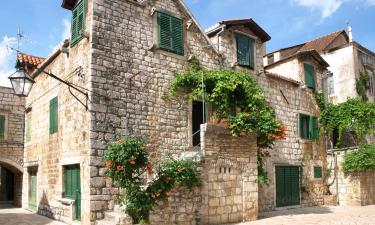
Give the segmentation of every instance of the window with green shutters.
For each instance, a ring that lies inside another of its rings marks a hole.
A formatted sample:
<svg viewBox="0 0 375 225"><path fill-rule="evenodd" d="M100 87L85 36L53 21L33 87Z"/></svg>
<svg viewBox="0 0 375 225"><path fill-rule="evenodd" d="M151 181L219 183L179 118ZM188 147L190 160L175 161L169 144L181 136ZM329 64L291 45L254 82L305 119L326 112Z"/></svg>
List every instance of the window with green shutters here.
<svg viewBox="0 0 375 225"><path fill-rule="evenodd" d="M29 113L31 112L27 113L26 118L26 125L25 138L26 142L29 141L30 141L31 137L31 113Z"/></svg>
<svg viewBox="0 0 375 225"><path fill-rule="evenodd" d="M247 67L254 68L254 46L253 48L254 43L253 39L250 38L244 35L239 35L239 33L236 37L237 47L237 61L238 65Z"/></svg>
<svg viewBox="0 0 375 225"><path fill-rule="evenodd" d="M301 138L311 140L315 140L319 139L319 129L318 124L317 117L301 114L299 114L299 133Z"/></svg>
<svg viewBox="0 0 375 225"><path fill-rule="evenodd" d="M165 13L161 12L157 12L158 34L158 46L160 49L182 55L184 54L184 46L183 25L183 21L180 19Z"/></svg>
<svg viewBox="0 0 375 225"><path fill-rule="evenodd" d="M58 97L56 97L50 100L49 111L49 133L52 134L56 133L58 130Z"/></svg>
<svg viewBox="0 0 375 225"><path fill-rule="evenodd" d="M5 138L5 115L0 115L0 140L4 140Z"/></svg>
<svg viewBox="0 0 375 225"><path fill-rule="evenodd" d="M314 166L314 178L322 178L322 167L320 166Z"/></svg>
<svg viewBox="0 0 375 225"><path fill-rule="evenodd" d="M85 29L86 17L86 0L82 0L77 3L76 4L73 10L72 14L71 33L71 46L75 45L77 43L83 38L83 34Z"/></svg>
<svg viewBox="0 0 375 225"><path fill-rule="evenodd" d="M315 77L315 70L313 65L305 63L304 65L305 81L306 86L310 88L315 90L315 84L316 86Z"/></svg>

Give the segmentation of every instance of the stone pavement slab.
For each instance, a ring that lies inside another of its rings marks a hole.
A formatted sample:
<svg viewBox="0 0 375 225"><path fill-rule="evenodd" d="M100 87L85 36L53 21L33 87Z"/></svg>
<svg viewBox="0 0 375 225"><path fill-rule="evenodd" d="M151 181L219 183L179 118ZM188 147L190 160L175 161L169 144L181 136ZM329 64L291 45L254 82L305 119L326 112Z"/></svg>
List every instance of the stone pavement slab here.
<svg viewBox="0 0 375 225"><path fill-rule="evenodd" d="M236 225L375 225L375 204L370 206L346 207L319 207L299 208L279 211L275 211L262 214L261 215L259 220L251 222L239 223Z"/></svg>
<svg viewBox="0 0 375 225"><path fill-rule="evenodd" d="M47 218L36 214L26 210L20 208L16 208L8 205L0 205L0 225L67 225L64 223L58 222Z"/></svg>

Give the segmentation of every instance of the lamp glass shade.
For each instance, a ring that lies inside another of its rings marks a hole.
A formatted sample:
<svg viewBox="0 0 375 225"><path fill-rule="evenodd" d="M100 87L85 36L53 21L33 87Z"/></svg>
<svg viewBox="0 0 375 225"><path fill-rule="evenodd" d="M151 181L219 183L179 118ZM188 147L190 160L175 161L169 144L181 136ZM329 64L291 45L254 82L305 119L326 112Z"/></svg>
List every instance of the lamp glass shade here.
<svg viewBox="0 0 375 225"><path fill-rule="evenodd" d="M11 83L14 91L17 96L27 97L32 87L33 83L35 83L35 82L27 73L24 68L18 68L17 71L10 76L9 77Z"/></svg>

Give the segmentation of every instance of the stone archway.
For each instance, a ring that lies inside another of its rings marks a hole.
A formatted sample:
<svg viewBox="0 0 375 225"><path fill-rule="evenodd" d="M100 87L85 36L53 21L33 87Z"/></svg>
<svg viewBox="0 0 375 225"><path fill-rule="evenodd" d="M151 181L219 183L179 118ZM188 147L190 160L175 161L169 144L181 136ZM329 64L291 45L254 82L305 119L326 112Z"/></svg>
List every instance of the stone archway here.
<svg viewBox="0 0 375 225"><path fill-rule="evenodd" d="M22 166L11 160L3 158L0 158L0 202L13 202L13 204L17 206L21 206L22 202L22 178L23 170Z"/></svg>

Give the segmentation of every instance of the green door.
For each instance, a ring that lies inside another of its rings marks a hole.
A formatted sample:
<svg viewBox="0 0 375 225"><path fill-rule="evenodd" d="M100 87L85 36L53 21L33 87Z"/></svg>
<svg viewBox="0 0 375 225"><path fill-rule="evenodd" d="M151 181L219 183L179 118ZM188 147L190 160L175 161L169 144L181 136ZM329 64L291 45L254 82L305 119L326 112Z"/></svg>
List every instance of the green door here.
<svg viewBox="0 0 375 225"><path fill-rule="evenodd" d="M299 173L300 168L296 166L277 166L276 169L276 206L279 207L297 205L301 204L300 203L300 171Z"/></svg>
<svg viewBox="0 0 375 225"><path fill-rule="evenodd" d="M37 174L36 172L32 172L31 174L30 172L30 181L29 196L28 207L30 210L37 211L37 178Z"/></svg>
<svg viewBox="0 0 375 225"><path fill-rule="evenodd" d="M81 198L80 177L80 169L79 165L75 165L73 166L69 166L65 167L64 173L65 177L65 197L71 199L75 200L75 210L76 214L75 219L80 220L81 216Z"/></svg>

